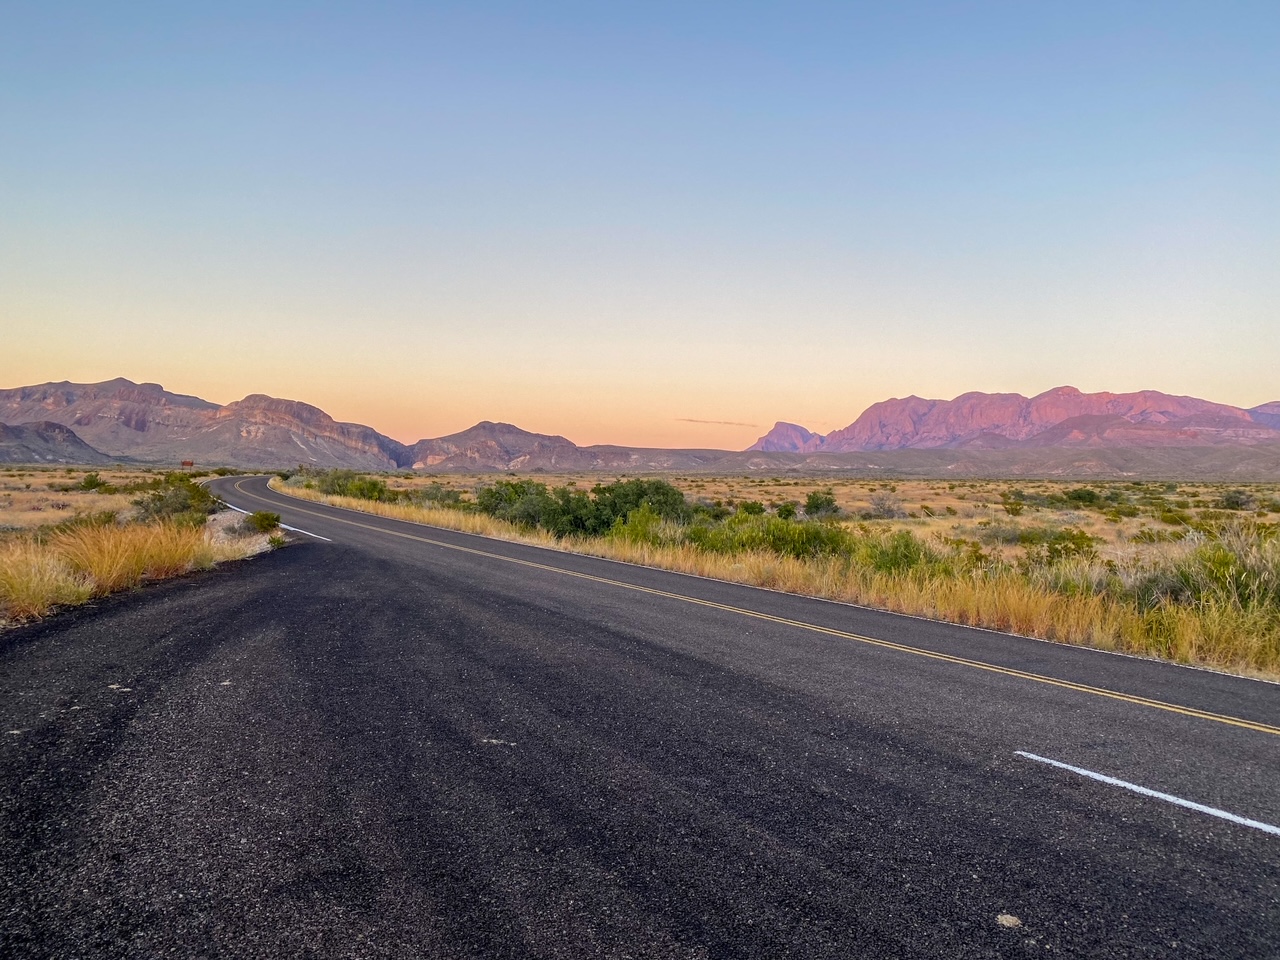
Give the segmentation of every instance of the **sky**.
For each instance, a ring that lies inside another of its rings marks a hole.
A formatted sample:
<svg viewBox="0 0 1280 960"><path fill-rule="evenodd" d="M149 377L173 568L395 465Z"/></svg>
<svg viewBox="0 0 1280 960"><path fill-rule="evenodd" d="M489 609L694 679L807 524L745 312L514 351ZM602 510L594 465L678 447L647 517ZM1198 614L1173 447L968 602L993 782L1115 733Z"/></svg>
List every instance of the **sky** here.
<svg viewBox="0 0 1280 960"><path fill-rule="evenodd" d="M1280 3L1268 2L668 3L18 3L0 1L0 387L126 377L224 403L254 392L302 400L410 443L495 419L584 443L743 448L781 419L824 432L847 425L870 403L893 396L951 397L970 390L1036 393L1067 383L1088 391L1158 389L1249 407L1280 397Z"/></svg>

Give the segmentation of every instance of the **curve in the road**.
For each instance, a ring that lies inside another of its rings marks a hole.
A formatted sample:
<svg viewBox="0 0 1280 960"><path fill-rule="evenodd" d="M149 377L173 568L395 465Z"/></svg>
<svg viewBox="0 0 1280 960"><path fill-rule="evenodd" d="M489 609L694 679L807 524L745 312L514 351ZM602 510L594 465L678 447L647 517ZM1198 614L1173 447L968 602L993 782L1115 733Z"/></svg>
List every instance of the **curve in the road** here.
<svg viewBox="0 0 1280 960"><path fill-rule="evenodd" d="M1255 721L1061 679L892 641L840 630L809 622L777 616L763 612L568 569L561 567L464 546L291 505L298 512L404 539L620 588L715 609L749 618L771 622L894 651L1062 688L1093 696L1111 699L1280 737L1280 727ZM272 501L244 489L240 480L232 485L240 495L271 505ZM329 510L352 512L346 508L327 505Z"/></svg>

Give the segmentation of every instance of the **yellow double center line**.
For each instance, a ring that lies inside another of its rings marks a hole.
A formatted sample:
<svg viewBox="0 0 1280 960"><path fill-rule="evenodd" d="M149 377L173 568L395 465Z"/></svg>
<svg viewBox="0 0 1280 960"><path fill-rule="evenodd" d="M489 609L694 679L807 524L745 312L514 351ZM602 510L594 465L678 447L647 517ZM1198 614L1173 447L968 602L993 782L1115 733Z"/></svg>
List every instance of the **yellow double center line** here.
<svg viewBox="0 0 1280 960"><path fill-rule="evenodd" d="M1279 727L1042 675L894 642L847 632L803 621L780 617L753 610L653 588L463 546L314 511L290 504L289 508L310 515L396 537L470 554L695 605L916 656L1044 684L1086 694L1279 736ZM275 502L244 490L238 480L234 486L241 495L275 506ZM349 508L330 507L331 511Z"/></svg>

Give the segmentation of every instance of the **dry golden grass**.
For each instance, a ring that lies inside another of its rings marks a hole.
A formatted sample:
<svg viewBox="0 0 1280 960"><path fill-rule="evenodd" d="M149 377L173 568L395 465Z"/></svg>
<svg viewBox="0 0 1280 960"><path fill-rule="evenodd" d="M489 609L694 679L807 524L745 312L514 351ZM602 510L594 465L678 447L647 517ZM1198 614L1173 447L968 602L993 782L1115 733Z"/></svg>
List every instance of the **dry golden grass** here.
<svg viewBox="0 0 1280 960"><path fill-rule="evenodd" d="M528 531L482 514L330 496L272 481L273 488L289 495L367 513L712 578L1072 644L1162 658L1258 676L1280 677L1276 624L1257 613L1224 606L1166 607L1144 613L1132 605L1100 594L1062 594L1010 570L999 576L941 576L912 571L894 574L875 572L838 557L799 559L766 551L720 554L704 551L689 543L658 545L616 537L555 539L543 531Z"/></svg>
<svg viewBox="0 0 1280 960"><path fill-rule="evenodd" d="M120 468L14 466L0 470L0 622L38 617L59 606L81 603L92 597L208 567L219 561L242 558L265 548L265 537L227 536L222 524L211 523L205 530L171 524L98 523L73 526L57 534L47 530L89 515L115 514L123 521L134 515L137 493L105 493L100 489L84 490L80 485L88 473L95 473L103 483L126 489L129 484L154 480L164 471Z"/></svg>
<svg viewBox="0 0 1280 960"><path fill-rule="evenodd" d="M254 541L214 543L201 528L164 523L152 524L82 526L43 539L22 535L0 543L0 612L9 620L22 620L43 616L55 607L82 603L91 598L137 586L146 581L163 579L206 568L221 560L238 559L255 551Z"/></svg>
<svg viewBox="0 0 1280 960"><path fill-rule="evenodd" d="M79 527L58 535L50 541L50 549L69 563L73 569L86 575L94 585L96 594L105 594L135 587L145 579L160 579L211 566L214 561L214 552L202 529L163 523L120 527L113 525Z"/></svg>
<svg viewBox="0 0 1280 960"><path fill-rule="evenodd" d="M25 619L42 615L54 606L82 603L94 595L94 585L87 576L76 571L66 559L28 538L0 544L0 608L8 618Z"/></svg>
<svg viewBox="0 0 1280 960"><path fill-rule="evenodd" d="M117 493L111 494L95 490L75 489L87 473L96 473L104 483L121 486L154 478L158 474L134 469L102 468L59 468L32 466L16 466L0 471L0 532L20 532L62 523L82 514L112 511L125 518L132 513L132 501L138 494Z"/></svg>

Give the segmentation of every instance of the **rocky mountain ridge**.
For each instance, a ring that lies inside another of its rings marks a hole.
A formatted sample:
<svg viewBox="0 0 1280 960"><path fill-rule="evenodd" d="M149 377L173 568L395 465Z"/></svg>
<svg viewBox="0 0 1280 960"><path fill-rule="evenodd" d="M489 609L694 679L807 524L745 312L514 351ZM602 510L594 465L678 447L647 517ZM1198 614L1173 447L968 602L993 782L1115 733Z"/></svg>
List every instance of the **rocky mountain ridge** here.
<svg viewBox="0 0 1280 960"><path fill-rule="evenodd" d="M117 379L94 384L54 383L0 390L0 424L11 425L0 443L11 462L106 462L123 459L170 464L189 459L202 466L287 467L300 463L363 470L574 472L743 471L931 471L954 475L1130 475L1135 472L1212 474L1213 470L1265 478L1280 473L1280 400L1248 409L1156 392L1084 394L1073 388L1059 388L1029 399L1016 394L968 393L949 402L911 397L875 403L849 426L822 437L799 425L781 422L747 451L636 448L612 445L580 446L562 436L532 433L510 424L486 421L449 436L403 444L365 425L339 422L311 404L254 394L224 406L168 391L156 384ZM22 424L22 440L11 428Z"/></svg>
<svg viewBox="0 0 1280 960"><path fill-rule="evenodd" d="M0 462L13 464L22 463L59 463L81 465L93 465L111 463L111 459L84 443L69 427L48 420L17 425L0 424Z"/></svg>
<svg viewBox="0 0 1280 960"><path fill-rule="evenodd" d="M943 448L1008 449L1013 447L1204 446L1263 443L1280 440L1280 401L1249 409L1150 390L1124 394L1082 392L1066 385L1029 398L1016 394L967 393L948 401L909 396L872 404L851 425L822 437L794 424L780 422L748 450L806 453L840 453Z"/></svg>
<svg viewBox="0 0 1280 960"><path fill-rule="evenodd" d="M725 456L726 450L653 450L615 446L581 447L564 437L532 433L510 424L485 421L456 434L404 444L361 424L339 422L312 404L255 394L222 406L194 397L172 393L157 384L118 379L92 384L61 382L0 390L0 424L56 423L72 430L85 444L82 462L91 463L120 459L167 463L190 460L199 464L248 468L293 466L299 463L362 470L523 471L655 470L695 468Z"/></svg>
<svg viewBox="0 0 1280 960"><path fill-rule="evenodd" d="M0 390L0 423L12 424L48 420L72 428L82 441L109 457L164 462L191 460L206 464L251 467L303 462L360 469L396 469L408 457L406 447L363 425L337 422L318 408L299 402L256 395L222 406L194 397L173 393L154 383L138 384L123 378L92 384L62 382Z"/></svg>

